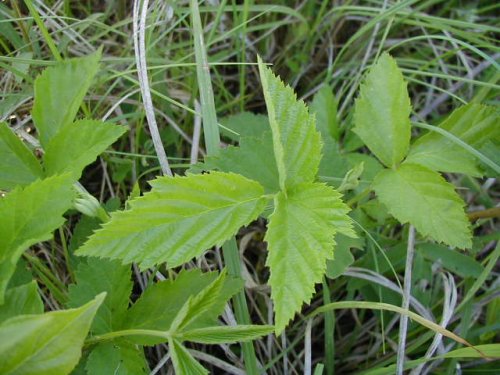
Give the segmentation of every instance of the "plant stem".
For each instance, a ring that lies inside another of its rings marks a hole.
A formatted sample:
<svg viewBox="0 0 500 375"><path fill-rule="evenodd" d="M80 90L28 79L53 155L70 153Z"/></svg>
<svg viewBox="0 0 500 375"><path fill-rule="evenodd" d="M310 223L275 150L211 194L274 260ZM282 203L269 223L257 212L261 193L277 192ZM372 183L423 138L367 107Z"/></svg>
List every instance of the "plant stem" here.
<svg viewBox="0 0 500 375"><path fill-rule="evenodd" d="M145 36L147 10L148 6L149 0L144 0L140 7L140 0L134 1L133 25L134 35L134 45L137 69L144 107L149 128L155 149L163 174L172 176L172 172L170 168L167 156L163 146L157 123L155 117L148 77L146 57Z"/></svg>
<svg viewBox="0 0 500 375"><path fill-rule="evenodd" d="M325 331L324 335L325 339L325 359L326 375L334 375L334 364L335 348L334 344L335 324L335 311L329 311L324 313L324 321ZM330 290L326 279L323 279L323 303L327 306L331 301L330 294Z"/></svg>
<svg viewBox="0 0 500 375"><path fill-rule="evenodd" d="M197 0L191 0L192 20L194 44L198 83L200 94L201 108L205 143L208 155L217 155L219 151L220 138L213 94L213 90L211 80L207 56L204 42L203 33Z"/></svg>
<svg viewBox="0 0 500 375"><path fill-rule="evenodd" d="M406 261L402 301L402 309L407 310L409 309L411 287L412 281L412 270L414 254L415 238L415 228L411 224L409 228ZM405 358L405 351L407 331L408 321L408 317L404 315L400 319L399 335L397 356L396 373L399 375L403 375Z"/></svg>
<svg viewBox="0 0 500 375"><path fill-rule="evenodd" d="M222 246L225 263L228 270L228 274L234 277L241 277L241 268L237 243L235 237L233 237ZM238 323L246 325L251 323L251 322L244 290L236 294L233 299L233 303ZM256 356L253 344L252 342L241 343L246 370L247 374L259 374Z"/></svg>
<svg viewBox="0 0 500 375"><path fill-rule="evenodd" d="M206 149L209 156L218 155L220 143L220 138L209 68L207 55L204 42L202 25L197 0L190 0L197 73L200 96L203 127ZM227 242L222 247L224 259L229 275L236 277L241 277L241 269L239 253L235 236ZM250 317L246 301L245 291L241 290L233 299L235 313L238 323L243 324L250 324ZM241 343L246 371L249 375L259 374L257 360L252 342Z"/></svg>
<svg viewBox="0 0 500 375"><path fill-rule="evenodd" d="M63 59L57 48L55 43L47 29L44 24L39 14L33 5L31 0L25 0L25 3L30 13L34 19L42 34L52 54L57 61L63 61Z"/></svg>

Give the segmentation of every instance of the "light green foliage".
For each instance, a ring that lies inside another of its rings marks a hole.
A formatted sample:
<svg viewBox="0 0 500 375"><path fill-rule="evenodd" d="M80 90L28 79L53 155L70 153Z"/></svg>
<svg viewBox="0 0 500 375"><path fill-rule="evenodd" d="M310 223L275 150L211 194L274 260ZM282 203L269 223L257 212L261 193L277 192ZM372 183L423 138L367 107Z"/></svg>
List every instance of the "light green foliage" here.
<svg viewBox="0 0 500 375"><path fill-rule="evenodd" d="M222 327L218 325L206 326L199 323L207 320L207 315L215 317L221 314L224 306L232 295L236 293L243 285L239 283L238 288L228 295L224 288L227 283L234 283L234 280L228 279L224 269L216 279L195 295L190 297L178 311L168 331L168 342L176 374L183 374L206 373L204 368L196 362L182 345L181 342L186 340L195 342L214 343L234 343L236 336L241 341L251 340L273 331L274 327L268 326L252 326Z"/></svg>
<svg viewBox="0 0 500 375"><path fill-rule="evenodd" d="M180 342L187 341L210 343L228 343L251 340L273 331L274 327L268 326L250 326L222 327L218 325L216 319L222 312L228 300L243 287L242 281L226 276L225 269L217 278L215 273L204 274L197 270L181 271L175 280L169 280L158 283L149 288L130 310L126 320L126 327L133 330L144 329L155 331L156 335L132 335L128 337L130 342L152 345L168 341L174 364L177 373L193 374L194 369L205 371L187 352ZM181 356L175 359L175 355Z"/></svg>
<svg viewBox="0 0 500 375"><path fill-rule="evenodd" d="M287 86L267 68L259 57L259 69L272 133L274 153L279 174L279 182L282 192L304 182L312 182L317 174L321 156L322 144L320 134L316 129L314 116L310 115L304 102L297 99L293 89Z"/></svg>
<svg viewBox="0 0 500 375"><path fill-rule="evenodd" d="M4 304L0 306L0 322L2 322L17 315L34 314L42 314L44 309L43 303L38 293L37 283L33 280L32 282L16 287L8 289L5 294Z"/></svg>
<svg viewBox="0 0 500 375"><path fill-rule="evenodd" d="M274 330L273 326L262 325L260 326L248 325L250 326L242 325L237 326L220 326L194 329L180 335L183 340L204 344L210 344L233 343L253 340L267 334L271 334Z"/></svg>
<svg viewBox="0 0 500 375"><path fill-rule="evenodd" d="M147 288L138 300L130 309L125 322L125 327L137 329L169 330L173 320L188 298L195 295L216 279L216 273L203 273L199 270L182 271L174 280L167 280L156 283Z"/></svg>
<svg viewBox="0 0 500 375"><path fill-rule="evenodd" d="M288 190L287 195L280 193L275 197L275 211L270 217L267 233L265 239L268 243L269 253L266 264L271 268L269 283L272 289L271 295L275 305L276 315L275 319L276 331L281 332L301 306L303 302L308 302L314 292L314 285L320 282L326 270L326 261L333 258L334 234L338 232L355 237L348 214L349 208L340 200L340 194L332 188L320 183L309 183L300 185Z"/></svg>
<svg viewBox="0 0 500 375"><path fill-rule="evenodd" d="M194 324L208 313L220 300L219 296L221 295L226 277L226 271L224 270L214 281L197 294L188 298L188 299L179 311L172 323L170 329L174 331L181 331ZM223 300L222 308L224 307L225 303L231 296L229 296ZM222 313L222 310L217 312L216 317ZM234 292L237 292L242 287L241 283L239 288Z"/></svg>
<svg viewBox="0 0 500 375"><path fill-rule="evenodd" d="M35 243L50 239L53 231L65 222L63 213L70 208L73 196L70 176L64 175L36 181L22 189L15 189L4 198L0 200L0 273L2 277L0 281L0 303L2 303L6 286L15 269L16 263L23 251Z"/></svg>
<svg viewBox="0 0 500 375"><path fill-rule="evenodd" d="M194 315L194 310L190 309L192 302L187 306L188 300L200 294L207 294L206 288L216 281L219 288L212 292L210 306L204 310L202 315L198 316L188 324L188 328L195 328L206 327L216 324L216 319L223 311L225 305L229 299L243 287L243 282L238 279L224 276L217 279L216 273L203 273L199 270L181 271L174 281L168 280L157 283L151 286L143 293L139 299L130 309L127 315L124 328L135 329L147 329L165 331L171 329L174 319L179 319L180 310L184 307L184 313ZM164 341L156 337L134 336L129 339L137 343L152 345ZM183 315L183 319L190 318Z"/></svg>
<svg viewBox="0 0 500 375"><path fill-rule="evenodd" d="M274 153L278 171L281 191L275 195L275 209L270 217L266 237L269 253L266 263L271 273L269 281L275 312L276 332L280 333L301 307L304 302L309 302L314 292L315 283L320 282L326 270L326 261L333 258L334 240L335 233L339 232L354 236L350 219L347 215L348 207L341 201L339 193L332 188L314 181L320 163L322 146L321 135L316 129L314 116L309 114L306 106L302 101L298 101L292 89L284 85L259 59L259 69L272 131ZM331 136L327 124L322 123L322 132L333 146L335 142ZM321 117L323 121L333 121L331 113Z"/></svg>
<svg viewBox="0 0 500 375"><path fill-rule="evenodd" d="M92 320L99 306L104 299L104 295L99 295L92 301L77 309L57 311L39 315L23 315L7 320L0 325L0 373L4 374L47 375L61 375L68 374L76 365L81 355L81 348L90 326Z"/></svg>
<svg viewBox="0 0 500 375"><path fill-rule="evenodd" d="M98 344L91 352L86 363L85 368L88 375L110 374L117 375L145 375L150 373L144 354L143 349L125 340L119 340L111 342L103 343Z"/></svg>
<svg viewBox="0 0 500 375"><path fill-rule="evenodd" d="M81 58L71 59L57 64L44 70L40 76L35 80L34 91L34 103L32 111L33 120L37 128L42 146L47 147L51 139L58 133L59 129L68 124L72 123L79 109L84 97L90 86L93 78L98 71L101 52L99 51L91 55Z"/></svg>
<svg viewBox="0 0 500 375"><path fill-rule="evenodd" d="M206 170L218 170L224 172L238 173L261 184L267 193L274 193L279 191L279 184L278 173L274 156L271 132L266 132L259 138L243 136L240 140L239 147L231 146L221 150L216 156L207 156L203 163L195 164L190 170L194 172L200 172Z"/></svg>
<svg viewBox="0 0 500 375"><path fill-rule="evenodd" d="M0 123L0 190L10 190L17 186L24 186L32 182L43 175L40 164L34 155L18 137L11 131L6 123Z"/></svg>
<svg viewBox="0 0 500 375"><path fill-rule="evenodd" d="M208 374L208 371L201 366L192 356L182 344L178 341L172 338L169 342L169 347L171 352L171 356L175 371L176 375L203 375Z"/></svg>
<svg viewBox="0 0 500 375"><path fill-rule="evenodd" d="M455 191L452 185L447 182L438 173L419 165L405 163L395 170L387 169L379 173L373 183L373 187L379 199L388 209L391 214L402 223L411 223L422 234L450 246L461 248L470 248L472 244L471 239L471 229L464 211L464 203Z"/></svg>
<svg viewBox="0 0 500 375"><path fill-rule="evenodd" d="M411 110L410 100L407 91L407 85L394 59L389 54L384 53L370 70L361 86L359 96L355 104L354 114L355 132L382 163L389 167L393 167L400 163L407 154L410 141L411 129L409 117Z"/></svg>
<svg viewBox="0 0 500 375"><path fill-rule="evenodd" d="M267 116L260 114L255 114L251 112L242 112L237 114L231 115L224 118L220 119L221 126L221 134L235 141L239 141L243 138L250 138L248 137L260 138L264 132L270 130L269 123Z"/></svg>
<svg viewBox="0 0 500 375"><path fill-rule="evenodd" d="M73 123L64 124L49 142L44 157L44 165L48 176L56 174L71 173L74 179L79 179L85 166L91 163L111 144L115 141L126 131L125 127L115 125L110 123L94 120L80 120Z"/></svg>
<svg viewBox="0 0 500 375"><path fill-rule="evenodd" d="M441 134L431 131L418 139L411 147L407 161L425 166L436 171L456 173L462 173L474 176L481 176L482 172L477 167L478 162L474 157L450 139ZM479 149L489 140L500 141L500 128L499 123L500 119L498 109L474 103L470 103L455 110L440 124L440 128L449 132L474 148Z"/></svg>
<svg viewBox="0 0 500 375"><path fill-rule="evenodd" d="M94 234L84 246L78 250L76 254L120 259L124 262L139 262L143 269L166 261L169 267L178 266L199 255L208 248L215 245L220 245L236 233L239 228L255 219L264 208L266 200L263 196L264 191L261 185L242 176L228 173L214 172L209 174L180 177L162 177L150 182L154 189L142 197L130 202L130 210L113 213L110 221Z"/></svg>
<svg viewBox="0 0 500 375"><path fill-rule="evenodd" d="M129 297L132 290L131 270L129 265L121 265L119 261L113 260L92 258L88 258L80 262L76 274L76 284L70 285L68 296L69 299L68 306L73 307L79 306L87 302L99 293L106 292L106 297L104 301L101 305L93 321L91 331L95 334L100 334L120 329L123 325L125 316L129 303Z"/></svg>

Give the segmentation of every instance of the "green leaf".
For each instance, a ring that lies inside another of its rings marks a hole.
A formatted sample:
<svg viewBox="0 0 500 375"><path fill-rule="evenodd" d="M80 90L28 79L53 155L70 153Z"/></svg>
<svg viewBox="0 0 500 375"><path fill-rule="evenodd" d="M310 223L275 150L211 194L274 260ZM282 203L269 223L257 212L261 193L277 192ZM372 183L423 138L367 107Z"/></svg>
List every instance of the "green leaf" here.
<svg viewBox="0 0 500 375"><path fill-rule="evenodd" d="M76 272L76 284L69 285L68 302L68 307L74 307L79 306L87 302L99 293L106 292L106 297L104 301L101 305L92 324L91 331L95 334L101 334L122 328L129 303L129 299L133 285L131 278L131 270L129 265L122 265L118 261L103 259L89 258L85 261L81 261Z"/></svg>
<svg viewBox="0 0 500 375"><path fill-rule="evenodd" d="M212 344L233 343L249 341L253 340L265 335L271 334L274 330L274 326L262 325L240 325L236 326L219 326L196 329L184 332L178 337L182 340L204 344Z"/></svg>
<svg viewBox="0 0 500 375"><path fill-rule="evenodd" d="M203 273L199 270L182 271L174 280L168 280L157 283L147 288L138 300L130 309L125 320L125 329L145 329L163 331L171 329L172 323L188 300L200 293L217 279L216 272ZM244 286L242 280L226 277L218 294L214 296L211 307L206 309L203 314L187 326L191 329L209 326L216 324L217 318L222 312L228 300ZM163 342L163 339L150 336L132 336L129 340L146 345L152 345Z"/></svg>
<svg viewBox="0 0 500 375"><path fill-rule="evenodd" d="M326 276L331 279L337 278L342 275L351 264L354 263L355 259L350 250L352 248L364 249L364 243L363 238L354 238L348 237L342 234L337 234L335 238L336 243L334 255L334 260L327 260L327 265Z"/></svg>
<svg viewBox="0 0 500 375"><path fill-rule="evenodd" d="M63 125L55 136L49 141L44 157L44 165L48 176L56 174L71 173L74 179L79 179L85 166L91 163L126 131L125 127L115 125L110 123L94 120L86 120L86 119Z"/></svg>
<svg viewBox="0 0 500 375"><path fill-rule="evenodd" d="M409 117L411 110L411 105L407 90L407 85L394 59L389 54L384 53L370 70L361 86L359 96L355 102L354 119L355 126L353 130L361 138L365 144L377 157L382 163L389 167L393 167L403 160L408 151L410 141L411 129Z"/></svg>
<svg viewBox="0 0 500 375"><path fill-rule="evenodd" d="M268 242L269 254L266 264L271 268L269 283L272 289L271 295L275 305L276 316L275 320L277 333L282 331L296 312L300 310L303 302L309 302L314 292L314 286L321 281L326 269L326 261L333 258L334 235L338 232L351 236L355 236L351 226L351 221L347 214L349 208L341 201L340 194L332 188L320 183L310 183L300 185L288 190L287 195L283 193L278 193L275 199L275 212L270 216L267 233L264 239Z"/></svg>
<svg viewBox="0 0 500 375"><path fill-rule="evenodd" d="M89 88L93 78L98 71L101 52L99 51L91 55L81 58L71 59L57 64L44 70L41 75L36 78L34 85L34 103L32 113L33 120L38 130L41 144L46 148L51 139L57 134L60 128L68 124L72 123Z"/></svg>
<svg viewBox="0 0 500 375"><path fill-rule="evenodd" d="M220 296L223 290L224 284L226 280L226 270L224 269L216 279L197 294L193 296L190 296L178 313L171 325L170 330L175 332L183 330L185 327L192 326L199 320L205 318L207 314L214 311L214 306L219 305L215 317L221 314L225 304L231 295L221 300ZM239 288L232 293L233 295L240 290L243 284L240 283Z"/></svg>
<svg viewBox="0 0 500 375"><path fill-rule="evenodd" d="M203 368L200 363L196 361L183 345L175 339L171 339L169 342L169 346L171 357L174 367L176 375L202 375L209 374L207 370Z"/></svg>
<svg viewBox="0 0 500 375"><path fill-rule="evenodd" d="M443 267L462 277L469 277L478 278L484 270L484 267L471 256L468 256L460 252L452 250L441 245L430 243L423 243L418 246L418 252L422 254L426 258L432 261L441 263Z"/></svg>
<svg viewBox="0 0 500 375"><path fill-rule="evenodd" d="M111 220L92 236L86 244L77 251L77 255L87 255L120 259L124 262L139 262L143 269L166 261L169 267L178 266L201 254L207 249L215 245L220 245L237 232L240 227L256 219L266 204L266 199L263 195L264 191L261 185L242 176L228 173L213 172L205 175L191 175L184 177L161 177L151 182L153 189L142 197L130 202L131 210L112 213Z"/></svg>
<svg viewBox="0 0 500 375"><path fill-rule="evenodd" d="M322 138L326 144L326 139L331 138L338 141L340 136L340 132L337 119L337 108L338 104L330 86L323 86L314 96L313 100L310 105L311 113L315 114L316 118L316 125L322 136Z"/></svg>
<svg viewBox="0 0 500 375"><path fill-rule="evenodd" d="M42 314L44 310L43 303L38 293L37 283L34 281L30 282L31 283L8 289L5 294L5 300L3 305L0 305L0 323L18 315L33 314Z"/></svg>
<svg viewBox="0 0 500 375"><path fill-rule="evenodd" d="M252 180L259 182L264 188L267 193L274 193L279 191L279 184L278 173L274 156L272 140L272 136L269 132L265 132L260 138L246 137L241 138L239 147L234 146L230 146L219 151L218 155L205 157L204 163L200 163L191 168L190 171L199 172L206 170L218 170L224 172L230 172L240 174Z"/></svg>
<svg viewBox="0 0 500 375"><path fill-rule="evenodd" d="M348 169L347 161L340 151L339 142L340 133L337 120L337 101L330 87L324 85L314 97L310 107L311 112L316 116L316 126L320 133L323 141L323 145L322 149L323 155L320 162L319 169L320 177L330 177L329 184L337 188L340 184L338 179L343 177L347 173ZM337 179L331 179L332 177Z"/></svg>
<svg viewBox="0 0 500 375"><path fill-rule="evenodd" d="M71 180L67 174L36 181L22 189L15 189L4 198L0 200L0 275L0 304L2 303L6 286L15 269L17 260L28 247L39 242L50 239L53 231L64 223L63 213L71 207L73 195Z"/></svg>
<svg viewBox="0 0 500 375"><path fill-rule="evenodd" d="M473 176L482 176L481 172L477 167L477 160L470 154L450 139L441 134L431 131L418 139L412 146L406 162L419 164L436 171L467 174ZM476 149L481 149L484 144L492 139L500 140L499 113L496 108L474 103L470 103L455 110L438 126Z"/></svg>
<svg viewBox="0 0 500 375"><path fill-rule="evenodd" d="M6 123L0 123L0 189L5 190L9 190L19 186L24 186L32 182L43 175L40 164L34 155L18 137L9 128Z"/></svg>
<svg viewBox="0 0 500 375"><path fill-rule="evenodd" d="M394 170L387 169L379 173L373 182L373 188L377 194L378 198L388 209L391 214L402 223L411 223L422 235L430 237L436 241L460 248L470 248L472 244L471 237L471 229L466 215L464 211L464 203L455 191L453 186L437 173L425 167L414 164L405 164Z"/></svg>
<svg viewBox="0 0 500 375"><path fill-rule="evenodd" d="M316 129L314 116L309 113L304 101L298 100L292 88L285 86L281 80L273 74L271 70L265 66L259 56L259 70L264 93L273 140L274 153L279 174L279 184L282 191L299 184L313 181L318 171L321 157L322 144L320 134Z"/></svg>
<svg viewBox="0 0 500 375"><path fill-rule="evenodd" d="M143 349L129 342L122 340L98 344L92 351L89 356L85 367L87 374L92 375L104 374L123 375L136 375L149 374L150 372L144 353Z"/></svg>
<svg viewBox="0 0 500 375"><path fill-rule="evenodd" d="M52 312L40 315L24 315L7 320L0 325L0 373L4 374L47 375L58 375L68 374L76 365L81 355L81 348L95 313L105 296L100 294L94 300L79 308Z"/></svg>
<svg viewBox="0 0 500 375"><path fill-rule="evenodd" d="M245 138L251 137L260 138L264 132L270 129L267 116L260 114L255 114L251 112L242 112L237 114L228 116L220 119L221 126L221 134L235 141L238 141L242 138L247 137Z"/></svg>

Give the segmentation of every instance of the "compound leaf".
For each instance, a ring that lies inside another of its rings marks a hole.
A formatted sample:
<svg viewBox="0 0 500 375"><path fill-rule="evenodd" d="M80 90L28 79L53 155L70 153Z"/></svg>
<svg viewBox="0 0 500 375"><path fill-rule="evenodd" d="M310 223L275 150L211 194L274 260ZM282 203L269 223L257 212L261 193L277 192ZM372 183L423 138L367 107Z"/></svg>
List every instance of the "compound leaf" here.
<svg viewBox="0 0 500 375"><path fill-rule="evenodd" d="M282 331L304 302L309 302L314 292L314 285L321 281L326 269L326 261L333 258L334 240L334 235L338 232L351 236L355 236L351 225L351 221L347 214L349 208L341 201L340 194L332 188L320 183L300 184L286 193L278 193L275 199L275 212L270 216L266 237L269 252L266 264L270 267L270 276L271 296L274 302L276 315L275 322L277 334Z"/></svg>
<svg viewBox="0 0 500 375"><path fill-rule="evenodd" d="M15 189L4 198L0 200L0 275L0 304L2 303L6 286L15 269L16 263L24 250L35 243L50 239L53 231L65 222L63 213L72 206L73 193L70 176L64 175L36 181L24 188Z"/></svg>
<svg viewBox="0 0 500 375"><path fill-rule="evenodd" d="M173 280L170 279L156 283L147 288L145 291L130 309L127 315L126 323L126 327L132 329L169 330L173 320L188 298L197 294L216 279L216 272L204 273L197 269L187 271L183 271Z"/></svg>
<svg viewBox="0 0 500 375"><path fill-rule="evenodd" d="M111 342L103 343L99 344L93 349L88 358L85 366L86 372L90 375L104 374L123 375L145 375L150 373L150 371L142 347L139 347L134 344L124 340L118 340Z"/></svg>
<svg viewBox="0 0 500 375"><path fill-rule="evenodd" d="M0 189L7 190L13 189L17 186L25 186L44 175L39 162L33 154L5 123L0 123Z"/></svg>
<svg viewBox="0 0 500 375"><path fill-rule="evenodd" d="M304 102L297 99L296 95L291 87L287 86L267 68L259 57L259 70L264 93L273 140L274 153L279 174L279 184L282 191L301 183L312 182L317 174L321 156L322 144L320 134L316 129L314 116L310 115Z"/></svg>
<svg viewBox="0 0 500 375"><path fill-rule="evenodd" d="M33 281L30 283L8 289L5 294L5 300L3 305L0 305L0 321L4 321L17 315L34 314L42 314L44 310L43 303L38 292L37 282Z"/></svg>
<svg viewBox="0 0 500 375"><path fill-rule="evenodd" d="M45 151L44 160L44 164L47 176L69 172L75 180L79 179L85 166L91 163L126 131L125 127L115 125L110 123L94 120L89 120L85 119L63 125L55 136L50 141Z"/></svg>
<svg viewBox="0 0 500 375"><path fill-rule="evenodd" d="M240 227L256 219L266 204L266 199L263 195L264 191L261 185L242 176L229 173L213 172L208 174L179 177L161 177L151 182L152 191L130 202L130 210L112 213L110 221L99 230L77 251L77 255L87 255L120 259L124 262L139 262L143 269L166 261L170 267L178 266L201 254L207 249L215 245L220 245L234 235Z"/></svg>
<svg viewBox="0 0 500 375"><path fill-rule="evenodd" d="M465 151L462 147L443 135L435 132L429 132L417 140L412 146L406 161L410 163L419 164L436 171L467 174L473 176L482 176L481 172L477 167L477 162L474 156ZM490 140L500 140L499 113L496 108L474 103L470 103L455 110L438 126L476 149L480 149Z"/></svg>
<svg viewBox="0 0 500 375"><path fill-rule="evenodd" d="M355 126L353 130L382 163L389 167L393 167L403 160L407 153L409 148L411 129L409 116L411 111L411 105L407 90L407 85L394 59L389 54L384 53L370 70L361 86L359 96L355 102L354 119Z"/></svg>
<svg viewBox="0 0 500 375"><path fill-rule="evenodd" d="M0 325L0 373L5 374L45 375L61 375L68 374L76 365L81 355L81 349L95 313L105 296L100 294L94 300L79 308L52 312L39 315L23 315L7 320Z"/></svg>
<svg viewBox="0 0 500 375"><path fill-rule="evenodd" d="M397 169L386 169L379 173L373 182L373 188L377 194L378 198L388 209L391 214L402 223L411 223L422 235L430 237L436 241L460 248L470 248L472 244L471 239L471 229L466 215L464 211L464 203L455 191L453 186L449 183L438 173L420 165L405 163Z"/></svg>
<svg viewBox="0 0 500 375"><path fill-rule="evenodd" d="M217 277L216 272L203 273L199 270L182 271L174 280L166 280L150 286L130 309L127 315L124 328L131 329L142 329L162 331L177 330L180 325L189 329L202 328L217 324L217 318L223 311L227 301L243 287L243 281L223 275ZM164 339L152 336L132 336L129 340L145 345L153 345L165 341Z"/></svg>
<svg viewBox="0 0 500 375"><path fill-rule="evenodd" d="M38 131L41 144L45 147L62 126L72 123L89 88L93 78L98 71L101 52L99 51L91 55L81 58L70 59L55 65L44 70L41 75L36 78L34 85L34 102L32 112L33 120Z"/></svg>
<svg viewBox="0 0 500 375"><path fill-rule="evenodd" d="M115 260L88 258L79 263L76 273L76 284L69 285L68 302L68 306L73 307L80 306L93 298L99 293L106 292L106 298L99 308L93 321L91 331L95 334L101 334L122 328L123 323L129 304L129 299L133 285L131 278L131 270L129 265L123 265L119 262Z"/></svg>

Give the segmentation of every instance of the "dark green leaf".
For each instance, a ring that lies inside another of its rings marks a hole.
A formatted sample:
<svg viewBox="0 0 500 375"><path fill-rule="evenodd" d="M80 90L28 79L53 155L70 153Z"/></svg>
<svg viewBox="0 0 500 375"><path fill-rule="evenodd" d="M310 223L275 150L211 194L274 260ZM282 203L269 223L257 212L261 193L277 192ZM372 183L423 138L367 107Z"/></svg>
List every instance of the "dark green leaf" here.
<svg viewBox="0 0 500 375"><path fill-rule="evenodd" d="M134 345L135 344L122 340L98 344L89 355L85 368L88 375L110 374L115 375L138 375L149 374L150 372L142 347Z"/></svg>
<svg viewBox="0 0 500 375"><path fill-rule="evenodd" d="M121 329L124 323L124 319L129 305L129 299L133 284L131 280L131 270L129 265L122 265L120 262L106 259L89 258L80 262L76 274L76 284L69 285L68 302L68 307L74 307L79 306L89 301L96 295L103 292L107 293L104 301L101 305L93 321L91 331L95 334L100 334Z"/></svg>

